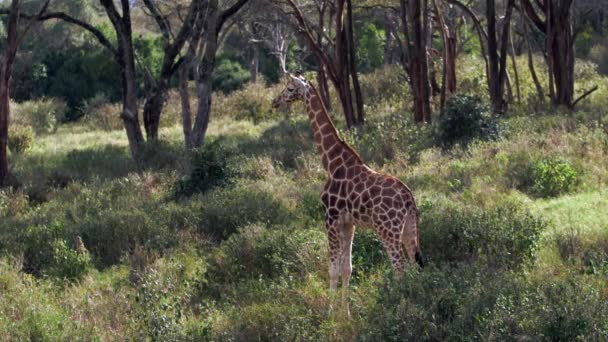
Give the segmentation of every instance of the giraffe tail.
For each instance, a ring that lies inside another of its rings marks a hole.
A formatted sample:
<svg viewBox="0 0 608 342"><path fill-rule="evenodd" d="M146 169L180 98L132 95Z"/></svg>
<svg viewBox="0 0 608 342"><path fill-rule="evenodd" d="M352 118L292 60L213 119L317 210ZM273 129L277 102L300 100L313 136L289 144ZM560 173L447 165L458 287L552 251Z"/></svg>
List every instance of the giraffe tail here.
<svg viewBox="0 0 608 342"><path fill-rule="evenodd" d="M421 269L424 268L425 260L424 262L424 257L422 252L419 247L415 253L415 259L416 263L420 266Z"/></svg>
<svg viewBox="0 0 608 342"><path fill-rule="evenodd" d="M416 207L416 226L417 242L417 246L415 254L415 259L416 263L420 266L420 269L424 268L425 260L424 261L424 256L421 250L420 245L420 212Z"/></svg>

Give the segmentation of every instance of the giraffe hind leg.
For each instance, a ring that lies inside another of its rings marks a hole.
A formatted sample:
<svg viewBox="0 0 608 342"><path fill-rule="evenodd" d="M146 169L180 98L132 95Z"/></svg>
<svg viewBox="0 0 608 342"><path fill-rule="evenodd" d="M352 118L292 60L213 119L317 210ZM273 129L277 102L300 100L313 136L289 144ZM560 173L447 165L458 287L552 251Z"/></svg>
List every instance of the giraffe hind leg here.
<svg viewBox="0 0 608 342"><path fill-rule="evenodd" d="M401 235L403 246L406 251L408 258L411 263L417 263L421 269L424 267L424 257L421 250L419 245L418 232L417 218L413 217L409 217L405 225Z"/></svg>

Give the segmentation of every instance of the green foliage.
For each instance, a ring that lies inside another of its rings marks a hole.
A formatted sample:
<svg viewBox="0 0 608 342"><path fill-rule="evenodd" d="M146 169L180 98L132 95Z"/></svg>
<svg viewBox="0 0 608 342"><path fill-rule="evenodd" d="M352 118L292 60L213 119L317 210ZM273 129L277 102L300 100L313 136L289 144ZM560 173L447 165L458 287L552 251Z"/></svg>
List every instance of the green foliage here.
<svg viewBox="0 0 608 342"><path fill-rule="evenodd" d="M456 144L461 144L466 146L476 139L487 140L494 140L500 137L502 128L497 119L491 116L486 105L482 101L479 97L466 95L459 95L450 98L447 103L439 119L438 126L438 134L439 144L446 147L450 147Z"/></svg>
<svg viewBox="0 0 608 342"><path fill-rule="evenodd" d="M513 273L491 273L470 267L459 269L430 269L423 272L407 272L404 279L386 282L378 288L376 303L363 314L360 341L444 340L509 340L516 336L520 339L575 340L593 336L603 339L608 333L608 323L602 318L608 310L605 300L606 293L600 290L600 285L581 277L571 280L545 280L528 281Z"/></svg>
<svg viewBox="0 0 608 342"><path fill-rule="evenodd" d="M417 161L421 152L433 145L433 140L432 131L427 126L418 126L413 123L409 115L396 114L394 115L388 115L376 120L369 120L366 126L362 130L353 129L344 133L345 141L354 146L366 162L371 163L376 163L381 165L388 161L394 160L397 155L404 154L407 158L408 163Z"/></svg>
<svg viewBox="0 0 608 342"><path fill-rule="evenodd" d="M269 229L259 225L250 225L242 228L221 244L219 250L211 256L207 279L213 279L213 284L208 284L212 289L220 293L225 284L232 284L247 279L277 279L283 277L296 277L302 279L308 274L316 271L325 266L325 256L326 236L319 230L305 230L280 227Z"/></svg>
<svg viewBox="0 0 608 342"><path fill-rule="evenodd" d="M21 125L30 125L37 134L45 134L54 132L56 130L58 122L65 115L66 109L66 104L58 98L44 98L37 100L24 102L14 107L13 112L14 122Z"/></svg>
<svg viewBox="0 0 608 342"><path fill-rule="evenodd" d="M372 72L362 75L360 80L362 93L366 103L366 105L379 107L389 105L389 106L396 105L400 106L404 103L408 103L411 99L410 89L408 84L402 67L397 65L387 65L382 68L378 68Z"/></svg>
<svg viewBox="0 0 608 342"><path fill-rule="evenodd" d="M81 279L86 274L90 267L90 258L87 251L78 251L69 247L65 239L66 233L64 229L56 223L49 225L44 225L28 227L22 234L20 238L21 242L24 246L24 265L23 267L25 271L39 276L46 275L58 278L73 281Z"/></svg>
<svg viewBox="0 0 608 342"><path fill-rule="evenodd" d="M541 197L551 197L570 192L574 189L578 182L578 175L576 169L567 161L560 158L553 157L540 160L533 163L530 168L533 184L530 190L534 194Z"/></svg>
<svg viewBox="0 0 608 342"><path fill-rule="evenodd" d="M502 203L495 207L484 209L460 206L443 200L435 203L427 202L421 206L422 218L421 229L421 239L422 248L430 263L441 264L475 263L495 268L502 268L515 269L528 264L534 260L539 243L540 235L546 228L546 223L530 214L527 210L514 203Z"/></svg>
<svg viewBox="0 0 608 342"><path fill-rule="evenodd" d="M248 71L243 68L239 63L228 59L219 59L213 73L212 87L217 91L222 91L225 93L229 93L235 90L242 88L246 82L248 82L251 76Z"/></svg>
<svg viewBox="0 0 608 342"><path fill-rule="evenodd" d="M205 235L220 240L226 239L240 228L253 223L260 223L272 225L287 223L290 216L290 212L284 205L270 194L259 189L252 190L242 187L235 187L227 189L217 189L208 193L204 199L201 221L199 225L199 231Z"/></svg>
<svg viewBox="0 0 608 342"><path fill-rule="evenodd" d="M230 160L230 153L219 140L215 140L192 152L190 171L189 175L180 180L177 184L176 194L179 196L188 196L199 191L203 193L215 187L221 187L229 185L233 182L237 172L234 162Z"/></svg>
<svg viewBox="0 0 608 342"><path fill-rule="evenodd" d="M358 229L355 234L352 251L352 260L353 270L352 275L355 282L362 280L380 266L390 267L389 264L389 259L381 242L373 230L369 229Z"/></svg>
<svg viewBox="0 0 608 342"><path fill-rule="evenodd" d="M356 57L357 67L360 72L368 72L381 66L384 61L384 45L383 32L377 29L373 23L368 23L363 25L357 30Z"/></svg>
<svg viewBox="0 0 608 342"><path fill-rule="evenodd" d="M184 340L183 332L180 322L182 314L182 304L179 298L173 294L176 289L176 285L171 277L161 274L155 269L150 268L145 270L136 288L137 291L135 296L136 308L135 312L140 329L138 333L140 341L149 338L153 341L177 341Z"/></svg>
<svg viewBox="0 0 608 342"><path fill-rule="evenodd" d="M34 139L34 132L31 127L27 126L15 125L11 125L9 130L8 143L8 147L11 151L11 152L19 154L23 153L32 147Z"/></svg>
<svg viewBox="0 0 608 342"><path fill-rule="evenodd" d="M275 88L267 88L262 81L256 83L248 83L241 89L234 91L227 96L218 93L214 95L214 99L213 106L216 114L220 116L230 116L237 120L249 120L256 124L271 119L278 119L278 113L271 106L273 96L279 91Z"/></svg>

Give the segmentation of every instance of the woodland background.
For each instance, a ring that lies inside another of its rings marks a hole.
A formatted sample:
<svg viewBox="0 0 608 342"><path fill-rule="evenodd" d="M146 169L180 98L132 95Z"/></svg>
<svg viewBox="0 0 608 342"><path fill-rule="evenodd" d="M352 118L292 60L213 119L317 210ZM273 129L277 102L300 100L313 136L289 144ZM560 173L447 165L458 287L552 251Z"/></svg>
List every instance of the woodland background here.
<svg viewBox="0 0 608 342"><path fill-rule="evenodd" d="M608 338L608 72L608 1L574 0L229 0L85 0L2 0L0 8L0 336L9 340L514 340L603 340ZM318 87L344 140L353 145L374 169L397 176L412 189L421 212L421 244L428 262L424 271L409 270L396 281L380 243L370 230L358 229L353 248L352 317L329 313L327 247L319 196L326 177L311 138L307 115L300 105L285 113L271 109L271 99L282 90L286 71L301 71Z"/></svg>

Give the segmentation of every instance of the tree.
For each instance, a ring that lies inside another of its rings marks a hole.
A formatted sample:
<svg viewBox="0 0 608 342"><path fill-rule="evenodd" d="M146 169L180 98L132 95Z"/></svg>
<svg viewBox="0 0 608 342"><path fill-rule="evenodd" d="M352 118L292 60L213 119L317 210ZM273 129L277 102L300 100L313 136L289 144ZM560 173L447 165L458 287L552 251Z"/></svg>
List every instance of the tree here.
<svg viewBox="0 0 608 342"><path fill-rule="evenodd" d="M443 43L443 67L441 97L441 103L442 109L447 96L453 95L456 91L457 84L456 73L457 41L453 22L446 12L443 8L439 0L433 0L435 15Z"/></svg>
<svg viewBox="0 0 608 342"><path fill-rule="evenodd" d="M208 0L204 9L200 14L193 34L190 39L187 54L180 70L180 92L182 105L183 127L186 148L194 148L202 145L205 137L209 121L212 98L212 75L215 65L219 38L226 21L237 13L249 0L239 0L224 10L220 10L218 0ZM192 125L192 111L190 107L190 97L187 87L189 69L193 69L196 87L196 95L198 99L196 114Z"/></svg>
<svg viewBox="0 0 608 342"><path fill-rule="evenodd" d="M10 120L10 85L13 66L19 45L24 36L31 27L31 23L20 34L18 29L20 18L20 0L12 0L8 11L9 15L7 31L7 39L4 51L0 59L0 187L8 185L9 170L8 167L8 131ZM50 0L46 0L43 5L39 13L36 17L40 17L46 10Z"/></svg>
<svg viewBox="0 0 608 342"><path fill-rule="evenodd" d="M153 0L143 0L144 5L149 11L157 25L161 33L163 41L163 48L164 54L160 72L157 78L150 80L149 90L147 89L143 112L144 126L146 131L146 135L149 141L155 141L158 137L158 131L160 123L160 119L166 99L170 81L172 77L178 69L183 60L182 58L177 58L182 49L193 32L196 20L205 20L201 16L200 12L204 7L204 0L193 0L190 4L187 14L179 31L175 34L166 16L162 14L157 1Z"/></svg>
<svg viewBox="0 0 608 342"><path fill-rule="evenodd" d="M403 35L405 42L402 46L404 47L402 62L404 68L409 77L410 86L414 97L414 120L418 123L424 122L428 123L431 122L430 90L429 69L427 54L428 6L427 0L400 0L401 16Z"/></svg>
<svg viewBox="0 0 608 342"><path fill-rule="evenodd" d="M331 81L338 95L345 117L348 128L363 124L365 119L362 95L358 78L355 57L355 47L353 29L353 17L351 0L336 0L333 6L335 30L333 41L330 37L325 35L323 28L314 30L314 26L294 0L286 1L293 11L291 14L295 21L295 25L299 33L301 33L308 46L312 50L324 71L320 79L322 83L325 72ZM323 18L326 7L320 7L319 27L323 25ZM332 31L330 26L328 31ZM325 41L329 41L326 46Z"/></svg>
<svg viewBox="0 0 608 342"><path fill-rule="evenodd" d="M521 0L521 4L522 10L531 22L545 37L545 45L547 62L549 71L549 94L552 104L556 106L562 105L567 107L572 108L578 100L574 101L574 64L575 60L574 49L574 45L575 35L572 28L572 23L571 16L573 0L538 0L534 6L529 0Z"/></svg>

